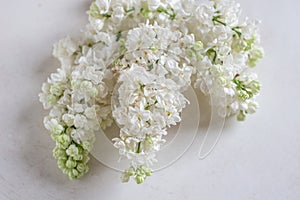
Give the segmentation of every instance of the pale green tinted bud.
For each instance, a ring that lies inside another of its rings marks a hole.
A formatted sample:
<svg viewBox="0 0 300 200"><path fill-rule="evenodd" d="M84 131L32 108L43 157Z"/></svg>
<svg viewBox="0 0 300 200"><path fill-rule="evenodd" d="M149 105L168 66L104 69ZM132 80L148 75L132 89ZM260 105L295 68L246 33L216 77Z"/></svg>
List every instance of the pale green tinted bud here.
<svg viewBox="0 0 300 200"><path fill-rule="evenodd" d="M71 158L69 158L66 162L66 167L68 168L72 168L76 167L77 164L76 161L75 161Z"/></svg>
<svg viewBox="0 0 300 200"><path fill-rule="evenodd" d="M154 54L155 53L156 53L158 49L156 46L151 46L150 48Z"/></svg>
<svg viewBox="0 0 300 200"><path fill-rule="evenodd" d="M151 169L144 166L145 165L141 165L136 168L135 168L131 166L129 169L125 170L121 177L121 181L124 182L128 182L131 176L133 176L135 180L138 184L140 184L145 181L146 177L151 175L152 174L152 170Z"/></svg>
<svg viewBox="0 0 300 200"><path fill-rule="evenodd" d="M234 39L232 45L232 49L237 52L241 52L241 51L245 50L245 49L247 46L247 42L245 40L238 38L239 39Z"/></svg>
<svg viewBox="0 0 300 200"><path fill-rule="evenodd" d="M50 93L56 96L61 96L63 92L63 90L60 84L53 84L50 88Z"/></svg>
<svg viewBox="0 0 300 200"><path fill-rule="evenodd" d="M92 143L87 141L85 141L83 142L82 143L83 150L84 149L88 151L90 151L92 148Z"/></svg>
<svg viewBox="0 0 300 200"><path fill-rule="evenodd" d="M145 138L145 143L149 145L150 146L152 146L154 143L150 135L148 133Z"/></svg>
<svg viewBox="0 0 300 200"><path fill-rule="evenodd" d="M90 81L82 81L80 85L80 88L83 90L90 90L88 89L92 88L93 85L92 84Z"/></svg>
<svg viewBox="0 0 300 200"><path fill-rule="evenodd" d="M239 111L241 112L237 115L237 120L240 121L244 121L246 117L243 111Z"/></svg>
<svg viewBox="0 0 300 200"><path fill-rule="evenodd" d="M64 127L62 125L58 124L54 126L52 130L53 135L54 134L58 134L57 135L62 133L64 131Z"/></svg>
<svg viewBox="0 0 300 200"><path fill-rule="evenodd" d="M66 147L67 149L70 143L71 143L71 139L68 135L64 134L59 136L58 135L56 142L57 142L59 147L62 148L66 149Z"/></svg>
<svg viewBox="0 0 300 200"><path fill-rule="evenodd" d="M60 169L62 169L66 168L66 160L64 159L58 159L57 164Z"/></svg>
<svg viewBox="0 0 300 200"><path fill-rule="evenodd" d="M123 182L128 182L130 178L131 177L127 175L129 174L123 173L120 179L121 179L121 182L125 183Z"/></svg>
<svg viewBox="0 0 300 200"><path fill-rule="evenodd" d="M223 86L226 85L227 82L225 78L221 76L217 79L217 80L219 84L219 85Z"/></svg>
<svg viewBox="0 0 300 200"><path fill-rule="evenodd" d="M79 173L76 169L72 169L72 176L73 178L77 178L79 174Z"/></svg>
<svg viewBox="0 0 300 200"><path fill-rule="evenodd" d="M202 52L197 52L196 54L196 58L198 61L202 61L203 57L204 56L200 53Z"/></svg>
<svg viewBox="0 0 300 200"><path fill-rule="evenodd" d="M195 52L191 49L187 49L186 51L186 55L190 58L195 58L196 56Z"/></svg>
<svg viewBox="0 0 300 200"><path fill-rule="evenodd" d="M100 18L101 17L99 7L95 4L97 3L93 2L90 7L89 15L94 18Z"/></svg>
<svg viewBox="0 0 300 200"><path fill-rule="evenodd" d="M83 159L83 155L74 155L73 158L74 160L79 161Z"/></svg>
<svg viewBox="0 0 300 200"><path fill-rule="evenodd" d="M76 168L80 173L84 173L88 171L87 165L86 165L82 163L78 163L77 167Z"/></svg>
<svg viewBox="0 0 300 200"><path fill-rule="evenodd" d="M53 156L57 159L67 159L67 155L64 149L62 149L57 146L53 149Z"/></svg>
<svg viewBox="0 0 300 200"><path fill-rule="evenodd" d="M65 134L66 133L68 135L70 135L72 130L74 129L70 127L66 128Z"/></svg>
<svg viewBox="0 0 300 200"><path fill-rule="evenodd" d="M152 174L152 170L151 169L144 166L141 166L141 170L143 171L146 176L151 176Z"/></svg>
<svg viewBox="0 0 300 200"><path fill-rule="evenodd" d="M195 51L199 51L203 49L203 43L201 41L197 41L193 46L193 48Z"/></svg>
<svg viewBox="0 0 300 200"><path fill-rule="evenodd" d="M74 156L78 155L79 150L78 149L75 144L71 144L73 145L70 145L68 149L66 151L67 155L74 157Z"/></svg>
<svg viewBox="0 0 300 200"><path fill-rule="evenodd" d="M134 168L132 167L130 167L127 171L126 169L126 173L130 176L133 176L136 172Z"/></svg>
<svg viewBox="0 0 300 200"><path fill-rule="evenodd" d="M246 46L244 50L247 51L251 50L254 46L255 40L256 42L256 38L254 35L251 39L247 40L245 39L244 41L246 42Z"/></svg>
<svg viewBox="0 0 300 200"><path fill-rule="evenodd" d="M254 102L250 102L248 105L248 108L247 113L251 114L255 113L258 107L259 107L258 103Z"/></svg>
<svg viewBox="0 0 300 200"><path fill-rule="evenodd" d="M86 164L90 159L88 155L88 151L83 151L87 153L85 154L87 155L83 154L83 158L82 158L81 162Z"/></svg>
<svg viewBox="0 0 300 200"><path fill-rule="evenodd" d="M238 90L237 93L239 98L244 101L250 98L250 95L244 90Z"/></svg>
<svg viewBox="0 0 300 200"><path fill-rule="evenodd" d="M250 90L251 90L253 94L256 94L260 91L261 87L261 83L257 81L253 80L255 81L251 81L248 86Z"/></svg>
<svg viewBox="0 0 300 200"><path fill-rule="evenodd" d="M135 180L137 184L140 184L144 182L145 180L144 176L139 175L135 177Z"/></svg>
<svg viewBox="0 0 300 200"><path fill-rule="evenodd" d="M147 8L143 8L145 7L141 8L141 14L147 19L152 19L153 17L153 12L151 11Z"/></svg>
<svg viewBox="0 0 300 200"><path fill-rule="evenodd" d="M47 102L51 105L52 105L56 104L57 100L58 100L56 96L52 94L49 94L47 97Z"/></svg>
<svg viewBox="0 0 300 200"><path fill-rule="evenodd" d="M257 65L258 62L262 57L263 59L264 53L263 49L259 48L255 48L252 50L251 51L249 55L249 58L248 63L250 67L253 67Z"/></svg>
<svg viewBox="0 0 300 200"><path fill-rule="evenodd" d="M79 81L75 80L72 80L71 83L71 87L74 88L78 88L80 84L79 85Z"/></svg>
<svg viewBox="0 0 300 200"><path fill-rule="evenodd" d="M98 92L97 88L93 87L89 90L89 95L92 97L96 97L97 96L99 92Z"/></svg>

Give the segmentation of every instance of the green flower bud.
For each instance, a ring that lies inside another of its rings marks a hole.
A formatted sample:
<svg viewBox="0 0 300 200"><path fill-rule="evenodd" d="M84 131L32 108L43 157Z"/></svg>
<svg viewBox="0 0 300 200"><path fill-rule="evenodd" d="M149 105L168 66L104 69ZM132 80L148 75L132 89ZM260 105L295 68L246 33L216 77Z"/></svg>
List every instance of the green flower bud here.
<svg viewBox="0 0 300 200"><path fill-rule="evenodd" d="M58 100L56 96L52 94L49 94L47 97L47 102L51 105L55 105L57 101Z"/></svg>
<svg viewBox="0 0 300 200"><path fill-rule="evenodd" d="M52 133L51 136L51 138L55 141L56 141L58 136L60 136L60 134L56 134Z"/></svg>
<svg viewBox="0 0 300 200"><path fill-rule="evenodd" d="M76 156L76 154L77 156L79 151L75 144L73 144L69 146L69 147L66 151L67 155L68 155L72 157Z"/></svg>
<svg viewBox="0 0 300 200"><path fill-rule="evenodd" d="M88 151L85 151L83 152L83 158L81 160L81 162L86 164L90 159L88 155ZM87 154L85 155L85 154ZM85 153L86 152L86 153Z"/></svg>
<svg viewBox="0 0 300 200"><path fill-rule="evenodd" d="M238 39L234 39L232 43L232 49L236 52L240 52L244 50L245 50L246 46L247 48L247 43L244 39L236 38Z"/></svg>
<svg viewBox="0 0 300 200"><path fill-rule="evenodd" d="M144 182L145 181L145 177L140 175L139 175L135 177L135 180L137 184L140 184Z"/></svg>
<svg viewBox="0 0 300 200"><path fill-rule="evenodd" d="M126 173L130 176L133 176L136 172L136 170L132 167L130 167L127 171L126 169Z"/></svg>
<svg viewBox="0 0 300 200"><path fill-rule="evenodd" d="M94 87L92 87L89 91L89 95L92 97L96 97L99 93L98 89Z"/></svg>
<svg viewBox="0 0 300 200"><path fill-rule="evenodd" d="M256 38L254 35L252 38L248 40L244 39L245 43L246 41L246 46L244 50L244 51L248 51L252 49L255 43L256 39Z"/></svg>
<svg viewBox="0 0 300 200"><path fill-rule="evenodd" d="M241 89L237 91L238 97L242 100L244 101L252 97L250 96L252 95L248 95L250 94L246 91Z"/></svg>
<svg viewBox="0 0 300 200"><path fill-rule="evenodd" d="M65 149L68 148L69 144L71 143L71 139L70 136L66 135L67 134L63 134L59 136L58 136L56 141L58 146L61 148Z"/></svg>
<svg viewBox="0 0 300 200"><path fill-rule="evenodd" d="M72 130L74 129L70 127L66 128L66 131L65 131L67 135L70 135Z"/></svg>
<svg viewBox="0 0 300 200"><path fill-rule="evenodd" d="M121 182L128 182L130 178L130 177L135 175L136 171L133 167L130 167L130 168L124 171L121 177Z"/></svg>
<svg viewBox="0 0 300 200"><path fill-rule="evenodd" d="M63 173L63 174L67 174L68 175L69 174L71 170L67 168L62 168L64 169L61 169Z"/></svg>
<svg viewBox="0 0 300 200"><path fill-rule="evenodd" d="M82 163L78 163L76 169L81 173L85 173L89 170L88 169L87 165Z"/></svg>
<svg viewBox="0 0 300 200"><path fill-rule="evenodd" d="M72 174L75 179L79 174L79 173L76 169L72 169Z"/></svg>
<svg viewBox="0 0 300 200"><path fill-rule="evenodd" d="M201 41L197 41L193 46L194 51L199 51L203 49L203 43Z"/></svg>
<svg viewBox="0 0 300 200"><path fill-rule="evenodd" d="M227 82L227 81L224 77L220 76L217 80L220 86L225 86Z"/></svg>
<svg viewBox="0 0 300 200"><path fill-rule="evenodd" d="M52 133L57 135L62 133L64 131L64 127L62 125L58 124L54 126L52 130Z"/></svg>
<svg viewBox="0 0 300 200"><path fill-rule="evenodd" d="M61 169L67 168L66 167L66 160L64 159L58 159L57 162L58 167Z"/></svg>
<svg viewBox="0 0 300 200"><path fill-rule="evenodd" d="M76 161L73 160L73 159L69 157L69 158L66 162L66 167L72 169L70 168L75 168L77 164Z"/></svg>
<svg viewBox="0 0 300 200"><path fill-rule="evenodd" d="M198 61L202 61L203 57L202 53L201 52L197 52L196 54L196 58Z"/></svg>
<svg viewBox="0 0 300 200"><path fill-rule="evenodd" d="M248 84L248 88L252 91L253 94L256 94L260 91L261 87L261 83L257 81L254 80L252 81Z"/></svg>
<svg viewBox="0 0 300 200"><path fill-rule="evenodd" d="M57 145L53 150L53 154L54 158L59 159L65 159L65 160L67 159L67 155L65 150L61 148L60 149Z"/></svg>
<svg viewBox="0 0 300 200"><path fill-rule="evenodd" d="M146 145L152 146L154 143L152 139L151 135L147 134L145 138L145 141Z"/></svg>
<svg viewBox="0 0 300 200"><path fill-rule="evenodd" d="M129 175L125 173L124 172L120 178L122 183L123 182L124 183L129 181L130 177L131 176L127 176Z"/></svg>
<svg viewBox="0 0 300 200"><path fill-rule="evenodd" d="M251 102L248 104L248 108L247 113L251 114L255 113L257 109L259 106L257 102Z"/></svg>
<svg viewBox="0 0 300 200"><path fill-rule="evenodd" d="M237 120L240 121L244 121L246 117L246 116L243 111L239 111L241 112L237 115Z"/></svg>
<svg viewBox="0 0 300 200"><path fill-rule="evenodd" d="M79 155L74 155L73 158L74 160L79 161L83 159L83 155L77 154Z"/></svg>
<svg viewBox="0 0 300 200"><path fill-rule="evenodd" d="M148 168L146 168L146 167L142 165L141 168L141 169L144 173L146 176L151 176L152 174L152 169Z"/></svg>
<svg viewBox="0 0 300 200"><path fill-rule="evenodd" d="M92 148L92 143L88 141L84 141L83 143L82 141L82 145L83 149L88 150L86 151L90 151Z"/></svg>
<svg viewBox="0 0 300 200"><path fill-rule="evenodd" d="M187 49L186 52L187 57L190 58L195 58L196 56L195 52L191 49Z"/></svg>
<svg viewBox="0 0 300 200"><path fill-rule="evenodd" d="M153 12L151 11L147 8L142 7L140 12L141 12L142 15L147 19L152 19L153 17Z"/></svg>
<svg viewBox="0 0 300 200"><path fill-rule="evenodd" d="M96 18L101 18L101 16L99 8L95 2L93 2L90 7L90 9L88 13L91 17Z"/></svg>
<svg viewBox="0 0 300 200"><path fill-rule="evenodd" d="M248 65L251 67L253 67L257 65L258 62L262 57L263 59L264 53L263 49L259 48L255 48L252 50L251 51L249 55Z"/></svg>
<svg viewBox="0 0 300 200"><path fill-rule="evenodd" d="M80 85L80 88L83 90L91 90L89 89L93 87L93 86L91 82L89 81L82 81Z"/></svg>
<svg viewBox="0 0 300 200"><path fill-rule="evenodd" d="M125 170L121 177L121 181L124 182L128 182L131 176L133 176L136 182L139 184L143 183L145 181L146 177L151 175L152 174L152 170L151 169L144 166L145 165L141 165L136 168L135 168L131 166L129 169Z"/></svg>
<svg viewBox="0 0 300 200"><path fill-rule="evenodd" d="M75 80L72 80L71 83L71 87L74 88L78 88L80 84L79 85L79 81Z"/></svg>
<svg viewBox="0 0 300 200"><path fill-rule="evenodd" d="M155 53L159 50L158 49L156 46L151 46L150 48L154 54Z"/></svg>
<svg viewBox="0 0 300 200"><path fill-rule="evenodd" d="M53 84L50 88L50 93L56 96L61 96L63 92L63 90L60 84L56 83L57 84Z"/></svg>

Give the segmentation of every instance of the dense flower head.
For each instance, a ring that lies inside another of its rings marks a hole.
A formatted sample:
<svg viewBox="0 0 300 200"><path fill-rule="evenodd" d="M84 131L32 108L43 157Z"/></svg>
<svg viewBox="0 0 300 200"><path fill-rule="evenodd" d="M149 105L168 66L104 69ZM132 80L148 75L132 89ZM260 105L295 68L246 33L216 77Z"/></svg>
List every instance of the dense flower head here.
<svg viewBox="0 0 300 200"><path fill-rule="evenodd" d="M141 165L150 166L156 161L154 153L160 150L160 146L166 141L162 138L167 134L166 128L176 124L181 121L180 113L185 106L187 101L183 95L179 91L179 86L171 79L161 78L158 76L149 72L144 68L133 64L131 68L122 73L122 75L118 78L121 83L117 92L118 94L118 101L113 110L113 116L118 124L122 127L120 133L120 138L114 138L115 145L119 150L121 155L132 161L131 162L132 166L136 167Z"/></svg>
<svg viewBox="0 0 300 200"><path fill-rule="evenodd" d="M89 23L82 32L81 37L77 38L67 37L54 44L53 55L61 62L61 67L49 76L47 82L43 84L39 98L45 109L49 109L49 115L45 117L44 124L56 144L53 153L59 168L72 179L78 178L87 173L89 156L95 140L95 135L101 128L106 129L115 121L120 127L120 136L113 139L114 145L119 151L121 157L130 160L130 166L123 174L121 180L126 183L131 177L138 183L142 183L152 172L151 166L156 161L156 155L164 143L168 128L181 122L181 111L189 104L183 93L190 86L200 89L204 94L213 97L212 106L217 106L220 116L225 117L235 115L238 121L245 121L246 115L254 113L259 106L255 99L259 93L261 85L253 69L265 53L260 45L260 38L257 26L259 22L242 18L240 5L232 0L211 0L207 1L193 0L129 0L95 0L88 11Z"/></svg>

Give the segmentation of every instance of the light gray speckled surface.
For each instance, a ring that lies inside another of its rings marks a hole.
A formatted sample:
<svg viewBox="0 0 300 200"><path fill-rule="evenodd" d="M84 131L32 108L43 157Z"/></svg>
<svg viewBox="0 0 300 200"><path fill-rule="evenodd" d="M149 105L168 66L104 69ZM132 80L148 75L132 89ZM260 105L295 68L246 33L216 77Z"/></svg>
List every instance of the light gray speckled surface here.
<svg viewBox="0 0 300 200"><path fill-rule="evenodd" d="M90 163L90 173L79 181L69 181L57 168L51 152L54 145L42 124L43 116L47 113L42 110L37 97L41 84L52 71L58 66L58 62L51 56L52 44L67 34L75 34L88 22L85 13L91 1L77 0L14 0L2 1L0 9L0 81L1 100L0 115L0 199L26 200L75 199L158 199L170 200L175 199L228 199L232 200L249 199L295 200L300 198L300 126L299 119L300 77L299 54L300 45L299 0L251 0L240 0L246 14L262 19L263 23L261 27L262 39L266 54L265 58L256 69L264 85L260 100L261 108L256 115L249 117L245 123L236 123L228 122L219 143L210 156L203 160L197 160L196 153L197 147L193 146L180 160L167 169L158 172L147 180L142 186L132 183L122 185L119 181L119 174L92 159Z"/></svg>

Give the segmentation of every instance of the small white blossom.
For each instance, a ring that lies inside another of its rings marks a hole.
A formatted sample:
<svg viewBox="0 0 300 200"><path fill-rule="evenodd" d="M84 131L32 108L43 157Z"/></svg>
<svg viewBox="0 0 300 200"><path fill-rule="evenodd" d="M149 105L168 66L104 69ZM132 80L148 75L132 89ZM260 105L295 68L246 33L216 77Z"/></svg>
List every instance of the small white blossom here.
<svg viewBox="0 0 300 200"><path fill-rule="evenodd" d="M69 36L64 39L60 40L58 43L54 44L54 46L53 55L60 60L63 66L71 64L72 59L69 59L73 57L72 56L76 51L78 46L76 42L71 38Z"/></svg>
<svg viewBox="0 0 300 200"><path fill-rule="evenodd" d="M87 119L84 115L78 114L76 116L75 114L74 123L75 127L78 128L84 128L87 122Z"/></svg>
<svg viewBox="0 0 300 200"><path fill-rule="evenodd" d="M44 122L46 129L48 129L51 133L56 134L60 134L64 131L64 127L59 123L57 119L52 118L52 119L45 118Z"/></svg>

